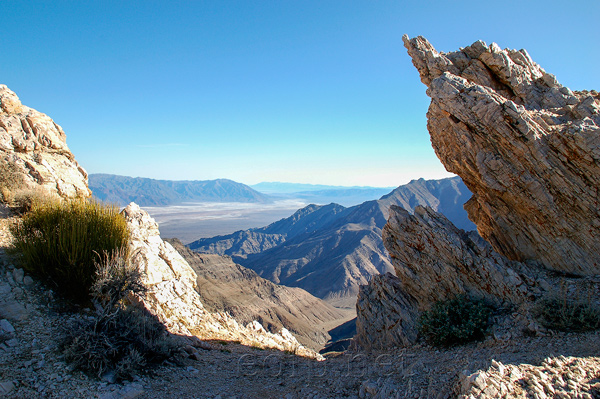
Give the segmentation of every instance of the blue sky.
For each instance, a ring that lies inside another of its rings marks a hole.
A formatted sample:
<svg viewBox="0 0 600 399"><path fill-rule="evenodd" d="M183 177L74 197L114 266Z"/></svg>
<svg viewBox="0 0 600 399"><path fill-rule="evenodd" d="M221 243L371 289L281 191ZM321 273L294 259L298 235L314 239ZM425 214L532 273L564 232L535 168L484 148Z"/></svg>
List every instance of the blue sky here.
<svg viewBox="0 0 600 399"><path fill-rule="evenodd" d="M534 60L572 89L600 89L598 69L600 62L600 1L446 1L184 1L49 1L1 0L0 5L1 32L0 37L0 81L16 92L25 104L47 114L66 130L68 144L80 164L91 173L109 173L165 179L204 179L227 178L249 184L267 180L318 184L396 186L418 177L437 178L448 176L430 146L425 115L429 101L401 41L402 34L425 36L440 51L453 51L480 39L511 48L526 48Z"/></svg>

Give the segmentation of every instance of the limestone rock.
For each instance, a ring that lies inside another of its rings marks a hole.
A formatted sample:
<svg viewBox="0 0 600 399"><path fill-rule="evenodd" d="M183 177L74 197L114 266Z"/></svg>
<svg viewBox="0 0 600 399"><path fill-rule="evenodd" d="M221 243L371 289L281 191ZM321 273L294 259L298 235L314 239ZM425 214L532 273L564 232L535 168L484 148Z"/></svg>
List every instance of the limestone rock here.
<svg viewBox="0 0 600 399"><path fill-rule="evenodd" d="M0 333L13 334L15 331L14 327L5 319L1 319L0 322Z"/></svg>
<svg viewBox="0 0 600 399"><path fill-rule="evenodd" d="M4 381L0 382L0 393L2 396L10 394L15 388L15 387L12 381Z"/></svg>
<svg viewBox="0 0 600 399"><path fill-rule="evenodd" d="M29 315L29 311L19 302L12 300L4 302L0 302L0 318L5 319L17 321L21 321L26 319Z"/></svg>
<svg viewBox="0 0 600 399"><path fill-rule="evenodd" d="M427 117L433 147L447 170L460 176L473 195L465 207L481 235L502 255L517 261L538 260L550 269L579 275L591 275L600 273L600 209L599 205L600 169L600 95L595 91L572 92L533 61L525 50L502 50L495 44L488 46L480 41L457 52L439 53L423 36L409 39L406 35L403 39L431 99Z"/></svg>
<svg viewBox="0 0 600 399"><path fill-rule="evenodd" d="M595 357L581 358L559 356L545 359L540 366L525 364L512 365L499 363L493 360L490 368L485 371L481 370L469 375L463 373L455 387L456 397L463 399L473 398L488 399L501 397L506 398L536 397L541 398L591 398L596 397L600 385L597 381L597 376L600 371L600 358Z"/></svg>
<svg viewBox="0 0 600 399"><path fill-rule="evenodd" d="M36 188L41 186L46 191L57 194L63 197L88 197L90 193L87 183L87 173L75 160L66 143L66 136L62 128L46 115L28 107L22 105L17 95L4 85L0 85L0 163L5 167L14 169L16 176L23 181L17 183L25 188Z"/></svg>
<svg viewBox="0 0 600 399"><path fill-rule="evenodd" d="M211 313L205 309L196 288L197 275L181 255L168 243L163 241L160 237L157 223L135 203L131 203L122 212L131 233L130 251L133 261L144 274L144 284L149 289L144 297L131 299L139 302L160 319L171 333L208 340L218 340L237 341L244 345L285 350L304 356L321 359L320 355L304 347L285 328L277 334L268 333L257 321L246 327L240 324L227 313Z"/></svg>

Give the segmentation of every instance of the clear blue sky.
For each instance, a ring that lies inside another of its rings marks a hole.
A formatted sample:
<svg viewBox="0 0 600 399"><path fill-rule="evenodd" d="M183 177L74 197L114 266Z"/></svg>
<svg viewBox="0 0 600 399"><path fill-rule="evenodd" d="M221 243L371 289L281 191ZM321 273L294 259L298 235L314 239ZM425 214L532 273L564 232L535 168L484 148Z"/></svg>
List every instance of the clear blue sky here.
<svg viewBox="0 0 600 399"><path fill-rule="evenodd" d="M527 49L533 59L571 89L600 89L600 1L367 1L283 1L127 1L1 0L0 5L0 82L17 92L23 103L51 116L67 132L67 142L80 164L91 173L108 173L166 179L199 179L228 178L249 184L265 181L287 181L319 184L397 186L417 177L438 178L447 175L431 149L425 115L429 101L401 41L402 34L426 36L439 51L454 51L479 39L505 47Z"/></svg>

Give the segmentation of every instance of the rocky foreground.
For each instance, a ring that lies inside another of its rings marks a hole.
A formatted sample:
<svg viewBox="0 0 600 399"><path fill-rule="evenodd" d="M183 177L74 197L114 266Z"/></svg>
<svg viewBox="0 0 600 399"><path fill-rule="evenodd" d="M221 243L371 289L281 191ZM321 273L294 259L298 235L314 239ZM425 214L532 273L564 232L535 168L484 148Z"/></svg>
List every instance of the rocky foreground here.
<svg viewBox="0 0 600 399"><path fill-rule="evenodd" d="M11 237L6 227L10 220L8 212L3 207L0 226L0 398L88 398L114 399L153 398L340 398L397 398L470 397L497 397L518 398L535 393L540 397L593 398L599 395L600 357L600 334L559 334L525 338L491 337L485 342L448 350L438 350L420 345L386 351L353 351L331 354L321 361L295 355L290 351L265 349L249 336L247 345L240 345L240 337L225 339L226 334L236 334L232 329L199 342L189 335L190 345L182 346L179 354L148 374L137 375L132 381L116 382L110 373L99 379L74 370L66 362L58 347L62 328L74 319L89 316L72 312L53 296L52 292L14 266L4 252Z"/></svg>

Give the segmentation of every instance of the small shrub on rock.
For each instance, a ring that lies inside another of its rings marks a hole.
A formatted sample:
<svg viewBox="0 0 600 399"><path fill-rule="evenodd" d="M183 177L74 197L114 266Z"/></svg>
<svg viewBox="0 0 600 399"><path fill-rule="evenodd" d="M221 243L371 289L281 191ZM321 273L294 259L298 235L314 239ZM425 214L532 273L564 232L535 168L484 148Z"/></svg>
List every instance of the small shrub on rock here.
<svg viewBox="0 0 600 399"><path fill-rule="evenodd" d="M44 204L57 202L61 200L57 194L51 193L46 191L42 188L25 188L15 190L12 194L12 199L9 204L16 213L21 215L31 211L31 210Z"/></svg>
<svg viewBox="0 0 600 399"><path fill-rule="evenodd" d="M600 329L600 309L590 301L586 302L569 300L565 298L560 299L554 298L542 300L535 308L535 315L539 322L545 327L554 330L569 332L585 332Z"/></svg>
<svg viewBox="0 0 600 399"><path fill-rule="evenodd" d="M135 307L127 302L128 296L145 293L146 288L141 282L141 275L137 268L129 263L122 252L112 256L105 256L102 263L98 265L97 278L92 287L92 298L98 314L94 317L81 317L72 322L65 330L61 347L67 361L71 363L74 367L99 378L106 372L113 372L117 380L128 379L150 365L157 363L172 355L174 351L174 345L164 325L144 308Z"/></svg>
<svg viewBox="0 0 600 399"><path fill-rule="evenodd" d="M436 302L430 310L423 312L419 321L419 335L429 343L435 346L442 346L447 347L464 344L469 342L483 339L489 327L489 321L492 309L480 300L471 299L464 295L452 299Z"/></svg>
<svg viewBox="0 0 600 399"><path fill-rule="evenodd" d="M30 273L41 277L56 288L62 295L79 303L88 303L90 289L95 279L96 264L101 254L113 252L126 247L129 235L126 222L116 207L107 206L95 201L77 200L65 201L55 200L38 203L17 222L11 229L14 239L12 248L23 268Z"/></svg>
<svg viewBox="0 0 600 399"><path fill-rule="evenodd" d="M0 159L0 199L2 202L10 204L14 197L14 192L25 184L22 174L14 162L11 162L7 159Z"/></svg>

